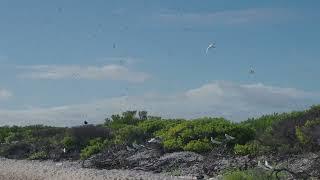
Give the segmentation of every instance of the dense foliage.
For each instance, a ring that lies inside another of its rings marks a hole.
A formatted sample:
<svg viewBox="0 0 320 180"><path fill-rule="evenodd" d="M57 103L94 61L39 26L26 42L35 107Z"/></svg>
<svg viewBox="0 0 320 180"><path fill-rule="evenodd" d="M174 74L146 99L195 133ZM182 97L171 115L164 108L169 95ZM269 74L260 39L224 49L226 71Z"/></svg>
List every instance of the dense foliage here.
<svg viewBox="0 0 320 180"><path fill-rule="evenodd" d="M190 120L180 119L163 119L159 117L148 116L147 112L143 111L128 111L117 115L113 115L109 118L105 119L105 123L101 125L86 125L69 128L47 127L49 126L38 125L22 127L14 126L10 127L6 126L0 127L0 156L12 158L47 159L52 158L87 158L96 153L100 152L111 145L116 144L132 146L132 143L145 144L150 138L159 137L163 140L162 145L166 152L181 151L191 151L199 153L207 153L223 145L229 149L236 155L256 155L273 152L274 153L297 153L305 151L314 151L319 150L320 140L320 106L314 106L305 111L267 115L257 118L252 118L240 123L235 123L222 118L202 118ZM234 140L226 140L225 134L233 136ZM212 143L211 139L222 142L222 145ZM62 152L64 148L67 152Z"/></svg>

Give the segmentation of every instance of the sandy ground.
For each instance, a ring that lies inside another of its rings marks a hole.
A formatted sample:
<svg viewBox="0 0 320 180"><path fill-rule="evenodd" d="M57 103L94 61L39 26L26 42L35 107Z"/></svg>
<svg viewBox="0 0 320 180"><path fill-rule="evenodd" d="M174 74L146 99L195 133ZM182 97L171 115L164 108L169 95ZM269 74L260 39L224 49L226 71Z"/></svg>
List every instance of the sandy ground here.
<svg viewBox="0 0 320 180"><path fill-rule="evenodd" d="M107 170L87 169L81 168L80 162L69 162L67 161L63 162L41 161L15 160L0 158L0 180L98 180L113 179L117 180L124 179L124 180L129 179L168 179L168 180L175 179L192 179L187 177L174 177L162 174L155 174L147 172L140 171L120 170Z"/></svg>

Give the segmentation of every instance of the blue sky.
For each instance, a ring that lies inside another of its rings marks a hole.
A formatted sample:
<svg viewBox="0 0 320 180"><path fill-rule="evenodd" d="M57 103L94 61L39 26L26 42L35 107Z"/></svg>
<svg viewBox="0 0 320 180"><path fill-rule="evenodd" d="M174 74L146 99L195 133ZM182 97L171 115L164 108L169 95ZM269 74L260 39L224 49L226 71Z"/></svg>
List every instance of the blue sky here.
<svg viewBox="0 0 320 180"><path fill-rule="evenodd" d="M5 124L24 124L41 123L59 125L70 125L82 123L82 119L88 119L92 122L99 122L105 116L128 109L145 109L156 115L191 118L202 116L221 116L237 121L266 113L303 109L313 104L319 104L320 84L315 81L320 74L320 64L319 58L320 24L316 22L320 17L320 2L315 0L303 1L294 0L280 1L273 0L262 2L245 0L241 1L209 0L171 1L167 0L155 1L130 0L108 1L98 0L92 1L58 0L54 1L32 0L26 1L0 0L0 123ZM216 42L216 48L205 54L205 50L211 42ZM257 72L253 75L248 74L251 66Z"/></svg>

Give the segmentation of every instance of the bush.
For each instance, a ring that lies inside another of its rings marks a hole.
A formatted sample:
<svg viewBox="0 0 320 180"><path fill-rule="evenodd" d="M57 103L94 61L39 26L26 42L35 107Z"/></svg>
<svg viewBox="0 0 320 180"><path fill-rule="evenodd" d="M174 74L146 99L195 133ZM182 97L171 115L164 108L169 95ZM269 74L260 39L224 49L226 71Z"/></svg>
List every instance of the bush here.
<svg viewBox="0 0 320 180"><path fill-rule="evenodd" d="M169 152L178 151L182 150L183 148L183 144L181 138L175 138L177 139L173 139L165 140L163 143L163 144L165 151Z"/></svg>
<svg viewBox="0 0 320 180"><path fill-rule="evenodd" d="M108 145L108 141L105 141L101 138L97 138L93 139L89 141L89 145L87 146L83 149L81 151L80 155L81 159L85 159L93 155L94 154L96 154L100 152Z"/></svg>
<svg viewBox="0 0 320 180"><path fill-rule="evenodd" d="M115 142L118 144L130 144L134 142L139 143L144 143L145 139L145 137L144 133L142 129L136 126L131 125L127 125L117 131Z"/></svg>
<svg viewBox="0 0 320 180"><path fill-rule="evenodd" d="M258 153L259 148L258 144L251 142L252 143L248 143L244 145L238 144L237 143L234 147L234 153L238 155L257 155Z"/></svg>
<svg viewBox="0 0 320 180"><path fill-rule="evenodd" d="M183 149L186 151L190 151L198 153L204 153L209 151L213 148L212 147L207 139L206 143L198 140L193 140L191 141L185 146L184 147Z"/></svg>
<svg viewBox="0 0 320 180"><path fill-rule="evenodd" d="M276 180L278 179L274 176L276 175L270 176L268 172L260 169L250 169L252 170L240 171L239 170L228 172L223 176L223 180Z"/></svg>
<svg viewBox="0 0 320 180"><path fill-rule="evenodd" d="M310 138L306 135L305 134L302 129L301 127L296 127L296 131L294 132L296 132L296 136L300 143L304 145L310 143Z"/></svg>
<svg viewBox="0 0 320 180"><path fill-rule="evenodd" d="M65 136L67 137L64 137L62 141L61 140L61 144L67 149L70 149L75 148L76 144L76 139L74 137L70 136Z"/></svg>
<svg viewBox="0 0 320 180"><path fill-rule="evenodd" d="M247 126L236 124L222 118L202 118L198 119L186 121L182 121L176 124L165 131L161 131L161 135L164 140L164 148L170 151L174 151L183 149L186 150L186 149L197 152L206 152L212 149L212 143L208 140L212 137L215 139L222 141L225 140L225 133L235 137L235 140L229 141L227 146L233 148L234 144L244 144L254 139L255 135L255 131L251 128Z"/></svg>
<svg viewBox="0 0 320 180"><path fill-rule="evenodd" d="M147 138L149 138L163 134L171 127L177 124L177 121L173 120L152 119L151 119L152 117L151 118L138 124L138 127L141 128Z"/></svg>
<svg viewBox="0 0 320 180"><path fill-rule="evenodd" d="M86 125L82 126L72 127L69 132L70 136L71 136L75 139L78 146L82 147L86 145L90 139L99 138L109 138L112 136L111 131L111 130L105 127L101 127L92 125Z"/></svg>
<svg viewBox="0 0 320 180"><path fill-rule="evenodd" d="M46 152L42 151L39 152L37 152L32 154L27 158L30 160L43 160L48 159L48 154Z"/></svg>

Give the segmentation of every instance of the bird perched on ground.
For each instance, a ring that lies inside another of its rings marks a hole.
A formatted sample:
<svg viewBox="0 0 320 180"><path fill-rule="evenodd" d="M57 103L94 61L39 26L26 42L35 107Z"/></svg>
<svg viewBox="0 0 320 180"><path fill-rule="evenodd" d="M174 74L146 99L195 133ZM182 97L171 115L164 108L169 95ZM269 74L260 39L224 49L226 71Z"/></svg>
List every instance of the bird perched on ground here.
<svg viewBox="0 0 320 180"><path fill-rule="evenodd" d="M214 144L222 144L222 142L218 141L213 139L213 137L211 137L211 142Z"/></svg>
<svg viewBox="0 0 320 180"><path fill-rule="evenodd" d="M259 167L266 170L272 170L273 168L273 167L269 165L267 161L266 160L264 164L261 163L261 161L258 161L258 167Z"/></svg>
<svg viewBox="0 0 320 180"><path fill-rule="evenodd" d="M234 137L233 137L227 134L225 134L226 139L229 141L230 140L234 140L236 138Z"/></svg>
<svg viewBox="0 0 320 180"><path fill-rule="evenodd" d="M147 142L150 143L161 143L162 142L161 138L157 137L153 138L152 138Z"/></svg>
<svg viewBox="0 0 320 180"><path fill-rule="evenodd" d="M260 162L262 161L258 161L258 167L263 168L261 169L269 170Z"/></svg>
<svg viewBox="0 0 320 180"><path fill-rule="evenodd" d="M142 146L135 143L132 143L132 147L136 149L141 149L142 147Z"/></svg>
<svg viewBox="0 0 320 180"><path fill-rule="evenodd" d="M210 43L207 48L206 51L206 55L208 53L209 49L214 48L215 48L215 43Z"/></svg>
<svg viewBox="0 0 320 180"><path fill-rule="evenodd" d="M272 169L274 168L270 165L269 165L268 161L265 161L265 167L270 168L268 169Z"/></svg>
<svg viewBox="0 0 320 180"><path fill-rule="evenodd" d="M66 148L64 148L62 149L63 153L66 153Z"/></svg>
<svg viewBox="0 0 320 180"><path fill-rule="evenodd" d="M129 151L134 151L136 149L131 148L128 146L126 146L126 149Z"/></svg>

